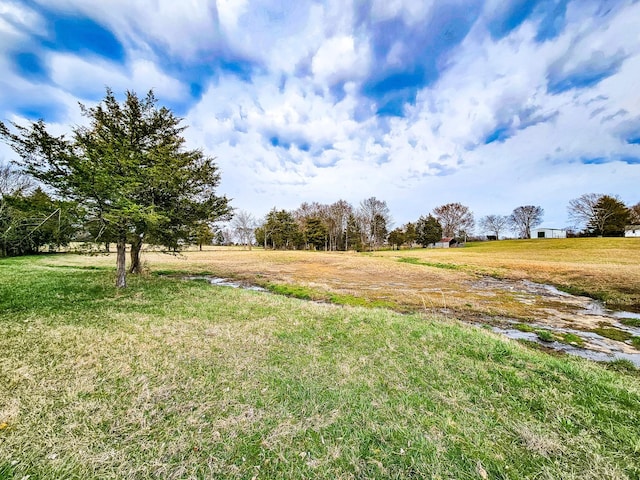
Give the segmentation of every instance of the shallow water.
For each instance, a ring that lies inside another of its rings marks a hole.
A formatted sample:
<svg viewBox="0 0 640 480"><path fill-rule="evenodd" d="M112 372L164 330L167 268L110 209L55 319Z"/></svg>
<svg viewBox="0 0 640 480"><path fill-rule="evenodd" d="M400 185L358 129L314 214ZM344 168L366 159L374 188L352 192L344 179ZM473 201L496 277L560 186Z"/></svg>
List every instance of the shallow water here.
<svg viewBox="0 0 640 480"><path fill-rule="evenodd" d="M235 288L240 288L245 290L266 292L267 290L261 287L242 283L228 279L217 277L204 275L202 276L186 276L182 278L185 280L206 280L211 284L217 286L221 286Z"/></svg>
<svg viewBox="0 0 640 480"><path fill-rule="evenodd" d="M640 367L640 352L636 354L625 353L621 351L614 346L603 337L592 332L574 331L569 331L569 333L574 333L584 338L590 342L604 349L606 349L610 352L599 351L575 346L555 341L551 342L541 341L535 332L525 332L515 329L492 326L492 331L499 333L513 339L528 340L552 349L596 361L604 362L608 362L620 359L625 359L631 361L635 366ZM567 332L565 328L551 331L560 331Z"/></svg>
<svg viewBox="0 0 640 480"><path fill-rule="evenodd" d="M626 318L633 319L640 319L640 313L629 312L623 311L612 311L610 314L614 317L620 319Z"/></svg>

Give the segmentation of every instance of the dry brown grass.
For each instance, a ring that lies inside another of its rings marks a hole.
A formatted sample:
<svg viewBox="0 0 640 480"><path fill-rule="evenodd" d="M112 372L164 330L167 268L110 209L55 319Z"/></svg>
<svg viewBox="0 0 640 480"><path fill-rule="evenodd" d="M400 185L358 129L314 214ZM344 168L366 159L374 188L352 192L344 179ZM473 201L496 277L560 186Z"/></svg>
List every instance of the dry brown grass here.
<svg viewBox="0 0 640 480"><path fill-rule="evenodd" d="M417 249L368 253L246 250L235 248L212 247L203 251L191 250L178 255L169 255L151 251L145 252L144 261L154 271L165 271L214 274L262 285L300 285L318 293L320 298L327 293L359 297L371 302L384 301L403 311L451 312L464 317L507 317L545 322L570 319L577 306L523 290L521 283L509 283L524 280L552 284L568 290L602 299L612 308L640 310L640 239L588 239L513 241L489 242L456 249ZM72 261L78 264L112 264L114 260L110 256L79 257ZM489 277L500 278L501 282L484 282ZM401 262L408 257L417 263Z"/></svg>

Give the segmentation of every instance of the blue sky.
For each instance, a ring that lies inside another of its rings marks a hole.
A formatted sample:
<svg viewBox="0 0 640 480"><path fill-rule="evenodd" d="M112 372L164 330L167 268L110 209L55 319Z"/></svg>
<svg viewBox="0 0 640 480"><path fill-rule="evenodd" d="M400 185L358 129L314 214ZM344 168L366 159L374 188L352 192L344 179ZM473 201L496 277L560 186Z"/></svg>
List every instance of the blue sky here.
<svg viewBox="0 0 640 480"><path fill-rule="evenodd" d="M102 3L79 0L0 0L0 120L22 123L42 117L56 133L83 122L77 101L90 105L102 98L108 85L119 95L130 89L142 95L152 88L161 102L186 119L188 144L216 157L224 175L220 191L233 198L233 205L260 217L273 207L293 209L306 200L330 203L343 198L355 205L371 196L386 200L397 225L413 220L446 202L461 202L472 209L477 219L488 214L508 214L518 205L541 205L545 210L545 226L568 227L566 207L570 199L589 192L615 194L628 204L640 202L640 1L542 0L330 0L326 1L232 0L175 2L171 0L111 0ZM0 144L0 162L10 161L14 153Z"/></svg>

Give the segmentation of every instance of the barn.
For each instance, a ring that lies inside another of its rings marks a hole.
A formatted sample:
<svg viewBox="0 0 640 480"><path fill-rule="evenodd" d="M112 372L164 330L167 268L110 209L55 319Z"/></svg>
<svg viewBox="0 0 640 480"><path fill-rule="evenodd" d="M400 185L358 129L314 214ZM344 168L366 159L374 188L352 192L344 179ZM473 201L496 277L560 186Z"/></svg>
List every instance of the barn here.
<svg viewBox="0 0 640 480"><path fill-rule="evenodd" d="M448 248L457 246L458 243L456 239L452 237L444 237L438 242L434 243L434 248Z"/></svg>
<svg viewBox="0 0 640 480"><path fill-rule="evenodd" d="M629 225L625 227L625 237L629 237L631 238L636 237L636 238L640 237L640 225Z"/></svg>
<svg viewBox="0 0 640 480"><path fill-rule="evenodd" d="M538 228L532 230L531 235L532 239L557 238L567 238L566 230L562 229L548 228Z"/></svg>

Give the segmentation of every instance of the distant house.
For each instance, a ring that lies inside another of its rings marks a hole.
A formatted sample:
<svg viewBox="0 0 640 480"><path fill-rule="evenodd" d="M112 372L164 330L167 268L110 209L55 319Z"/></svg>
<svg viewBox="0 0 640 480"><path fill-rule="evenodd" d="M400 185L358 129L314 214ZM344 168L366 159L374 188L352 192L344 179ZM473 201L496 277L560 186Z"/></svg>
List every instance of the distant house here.
<svg viewBox="0 0 640 480"><path fill-rule="evenodd" d="M625 237L640 237L640 225L630 225L625 227Z"/></svg>
<svg viewBox="0 0 640 480"><path fill-rule="evenodd" d="M440 241L435 243L433 248L448 248L457 246L458 242L455 238L451 237L445 237L440 240Z"/></svg>
<svg viewBox="0 0 640 480"><path fill-rule="evenodd" d="M546 228L538 228L531 231L531 239L554 238L567 238L567 234L566 230L562 229Z"/></svg>

